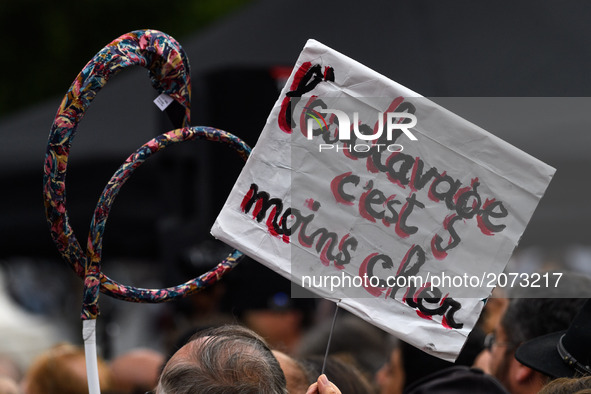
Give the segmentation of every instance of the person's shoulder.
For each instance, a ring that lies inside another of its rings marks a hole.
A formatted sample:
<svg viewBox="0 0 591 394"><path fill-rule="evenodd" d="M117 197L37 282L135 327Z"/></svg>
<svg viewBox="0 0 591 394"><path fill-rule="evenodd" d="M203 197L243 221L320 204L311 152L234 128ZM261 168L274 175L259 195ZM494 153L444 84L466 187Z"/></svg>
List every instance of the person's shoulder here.
<svg viewBox="0 0 591 394"><path fill-rule="evenodd" d="M508 394L504 387L492 376L485 373L482 370L465 366L453 366L441 370L425 377L412 384L404 390L404 394L436 394L440 393L453 394L473 393L476 392L486 394Z"/></svg>

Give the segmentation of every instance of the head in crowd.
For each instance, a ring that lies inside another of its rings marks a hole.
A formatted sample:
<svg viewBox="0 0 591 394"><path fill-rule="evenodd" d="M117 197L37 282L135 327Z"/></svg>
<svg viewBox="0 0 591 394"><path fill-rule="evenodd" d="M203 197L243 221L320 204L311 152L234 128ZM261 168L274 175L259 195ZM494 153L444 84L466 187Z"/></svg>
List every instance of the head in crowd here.
<svg viewBox="0 0 591 394"><path fill-rule="evenodd" d="M591 376L591 298L584 305L573 320L568 329L535 338L523 344L517 349L515 356L518 361L526 366L554 379L559 378L569 378L585 376Z"/></svg>
<svg viewBox="0 0 591 394"><path fill-rule="evenodd" d="M55 346L37 357L27 371L23 381L23 390L25 394L84 394L88 393L88 385L84 350L80 347L64 343ZM112 381L109 368L105 361L99 358L98 365L99 382L102 391L110 391L112 388Z"/></svg>
<svg viewBox="0 0 591 394"><path fill-rule="evenodd" d="M438 371L454 365L452 363L431 355L405 342L400 342L402 367L404 372L404 387L407 387L426 376Z"/></svg>
<svg viewBox="0 0 591 394"><path fill-rule="evenodd" d="M375 379L379 389L378 394L402 394L405 382L405 373L402 358L402 351L400 345L392 350L388 359L377 372Z"/></svg>
<svg viewBox="0 0 591 394"><path fill-rule="evenodd" d="M355 360L355 366L371 381L390 353L396 342L395 338L380 329L341 308L338 313L337 322L334 327L330 345L330 354L343 358L349 357ZM324 355L332 324L332 318L314 326L306 332L297 348L296 356L301 359L317 355ZM332 311L326 314L332 316Z"/></svg>
<svg viewBox="0 0 591 394"><path fill-rule="evenodd" d="M493 331L498 325L505 311L509 301L499 288L494 289L492 295L487 301L484 307L477 323L477 326L480 326L485 335Z"/></svg>
<svg viewBox="0 0 591 394"><path fill-rule="evenodd" d="M311 317L316 301L303 294L298 297L291 297L293 285L295 290L297 286L287 279L275 272L250 258L246 258L224 278L228 286L222 302L222 310L236 317L240 323L264 337L271 348L293 354L304 332L311 322Z"/></svg>
<svg viewBox="0 0 591 394"><path fill-rule="evenodd" d="M223 326L218 328L202 331L176 352L166 364L160 377L156 392L158 394L175 394L195 392L213 394L287 394L285 375L282 371L278 362L262 338L250 330L239 326Z"/></svg>
<svg viewBox="0 0 591 394"><path fill-rule="evenodd" d="M452 367L454 364L431 355L407 343L401 341L398 347L392 351L389 358L376 375L376 381L380 389L380 394L399 394L408 387L427 376L446 368ZM470 334L463 349L458 356L455 365L470 366L472 365L477 355L482 351L483 347L484 334L480 328L476 327Z"/></svg>
<svg viewBox="0 0 591 394"><path fill-rule="evenodd" d="M575 378L559 378L550 382L539 391L539 394L591 394L591 376L585 376L587 377Z"/></svg>
<svg viewBox="0 0 591 394"><path fill-rule="evenodd" d="M535 370L524 365L515 359L515 352L519 345L531 339L557 331L566 329L584 303L585 299L541 298L511 298L503 317L494 332L488 339L488 351L490 352L489 367L490 372L512 393L536 393L548 382L549 377Z"/></svg>
<svg viewBox="0 0 591 394"><path fill-rule="evenodd" d="M113 387L116 392L122 394L142 394L155 388L157 384L159 376L165 361L165 357L162 353L149 349L134 349L120 355L111 361L110 368L113 380Z"/></svg>
<svg viewBox="0 0 591 394"><path fill-rule="evenodd" d="M306 393L311 381L306 369L302 363L282 352L275 350L271 351L278 361L286 379L287 387L289 394Z"/></svg>
<svg viewBox="0 0 591 394"><path fill-rule="evenodd" d="M344 360L337 356L329 356L326 360L325 370L324 372L328 379L338 387L343 393L350 394L367 394L375 392L375 390L359 370L352 362L352 360ZM311 356L301 361L308 371L308 376L312 377L310 383L314 382L316 377L320 375L324 361L324 356Z"/></svg>

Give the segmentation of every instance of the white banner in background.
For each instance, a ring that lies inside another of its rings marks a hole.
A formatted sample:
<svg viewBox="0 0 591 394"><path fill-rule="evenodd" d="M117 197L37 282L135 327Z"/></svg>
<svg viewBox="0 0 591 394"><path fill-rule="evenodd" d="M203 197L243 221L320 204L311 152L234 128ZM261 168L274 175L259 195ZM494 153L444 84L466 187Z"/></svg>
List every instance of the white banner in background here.
<svg viewBox="0 0 591 394"><path fill-rule="evenodd" d="M261 136L212 229L214 236L318 295L333 300L341 300L341 306L403 340L446 360L455 360L496 282L497 275L502 272L554 173L554 169L425 98L347 57L313 40L309 40L270 115Z"/></svg>

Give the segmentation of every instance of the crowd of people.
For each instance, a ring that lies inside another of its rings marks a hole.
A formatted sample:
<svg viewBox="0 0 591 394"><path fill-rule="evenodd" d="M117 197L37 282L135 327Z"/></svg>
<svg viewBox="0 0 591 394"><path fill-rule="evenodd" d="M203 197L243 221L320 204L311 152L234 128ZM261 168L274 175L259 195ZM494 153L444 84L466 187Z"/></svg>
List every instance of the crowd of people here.
<svg viewBox="0 0 591 394"><path fill-rule="evenodd" d="M289 298L272 286L267 287L272 292L244 292L237 284L234 289L243 299L232 299L232 316L191 325L166 352L145 348L132 349L107 360L100 358L98 364L101 392L108 394L187 394L191 393L296 394L326 393L361 394L490 393L545 393L591 393L591 299L564 297L549 290L530 299L515 293L512 297L494 297L489 299L478 322L455 363L443 361L389 335L345 311L338 311L338 322L332 331L330 354L324 357L335 304L315 299L312 308ZM87 394L84 348L70 343L59 343L38 356L24 372L8 359L0 354L0 394ZM591 280L575 276L563 285L573 290L591 284ZM329 317L321 321L307 316L310 312ZM249 302L245 303L243 294L249 294Z"/></svg>

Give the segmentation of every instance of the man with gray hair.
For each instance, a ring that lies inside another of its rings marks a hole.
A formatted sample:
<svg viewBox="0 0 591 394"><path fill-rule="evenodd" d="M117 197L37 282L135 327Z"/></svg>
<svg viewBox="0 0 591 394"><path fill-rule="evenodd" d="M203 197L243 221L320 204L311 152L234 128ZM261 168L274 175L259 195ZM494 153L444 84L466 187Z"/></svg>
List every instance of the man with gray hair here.
<svg viewBox="0 0 591 394"><path fill-rule="evenodd" d="M176 352L166 364L162 373L155 394L187 394L196 393L219 394L239 393L244 394L287 394L286 379L277 360L262 338L250 330L240 326L230 325L202 331L195 335L189 342Z"/></svg>

